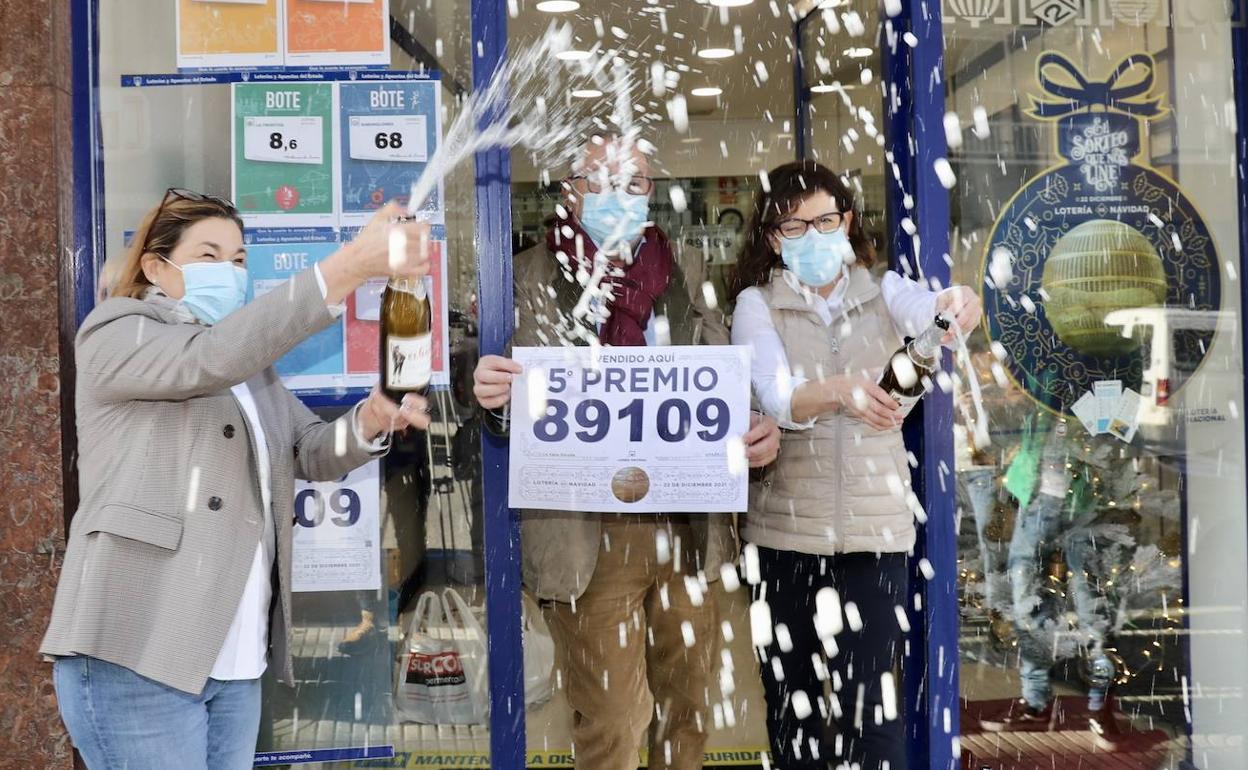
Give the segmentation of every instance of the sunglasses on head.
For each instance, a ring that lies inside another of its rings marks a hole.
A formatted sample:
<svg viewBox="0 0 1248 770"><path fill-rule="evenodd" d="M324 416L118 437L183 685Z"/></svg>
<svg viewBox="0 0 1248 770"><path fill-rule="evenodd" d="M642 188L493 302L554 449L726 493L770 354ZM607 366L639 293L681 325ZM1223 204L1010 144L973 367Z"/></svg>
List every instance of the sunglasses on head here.
<svg viewBox="0 0 1248 770"><path fill-rule="evenodd" d="M205 202L217 205L236 215L237 211L233 203L224 198L200 193L182 188L171 187L167 189L151 221L153 226L158 221L166 206L172 201ZM153 228L149 227L140 253L147 253L150 242Z"/></svg>

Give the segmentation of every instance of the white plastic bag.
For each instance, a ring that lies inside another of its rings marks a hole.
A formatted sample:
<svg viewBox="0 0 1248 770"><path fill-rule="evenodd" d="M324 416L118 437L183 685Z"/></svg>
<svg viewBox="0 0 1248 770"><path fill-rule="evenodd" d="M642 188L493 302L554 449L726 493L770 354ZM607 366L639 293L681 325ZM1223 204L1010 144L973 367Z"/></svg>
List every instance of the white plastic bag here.
<svg viewBox="0 0 1248 770"><path fill-rule="evenodd" d="M481 650L479 655L474 642L461 638L452 621L445 599L430 591L420 597L409 625L409 630L402 647L396 679L395 692L395 708L404 720L428 724L476 724L486 722L487 700L484 689L478 690L473 680L476 671L484 662L484 637L479 635ZM436 608L440 614L440 623L436 626L431 625L431 615Z"/></svg>
<svg viewBox="0 0 1248 770"><path fill-rule="evenodd" d="M555 661L555 646L549 631L541 621L539 613L530 606L531 602L526 599L524 610L525 616L523 627L523 656L525 687L525 702L527 706L536 706L550 699L553 693L552 674Z"/></svg>
<svg viewBox="0 0 1248 770"><path fill-rule="evenodd" d="M475 711L481 715L480 721L484 722L488 715L489 703L487 643L485 630L464 598L454 588L445 588L441 594L445 613L452 637L459 653L469 692Z"/></svg>

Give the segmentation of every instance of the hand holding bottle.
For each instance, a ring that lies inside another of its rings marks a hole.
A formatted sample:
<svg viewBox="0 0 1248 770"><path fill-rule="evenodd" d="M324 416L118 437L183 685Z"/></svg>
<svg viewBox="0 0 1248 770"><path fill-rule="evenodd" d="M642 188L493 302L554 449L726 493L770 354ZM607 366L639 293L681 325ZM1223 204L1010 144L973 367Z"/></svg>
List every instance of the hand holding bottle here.
<svg viewBox="0 0 1248 770"><path fill-rule="evenodd" d="M976 292L968 286L953 286L937 294L935 312L952 320L951 326L941 340L942 344L947 344L956 340L958 330L964 335L970 334L979 323L982 315L982 301Z"/></svg>
<svg viewBox="0 0 1248 770"><path fill-rule="evenodd" d="M821 382L821 386L826 390L829 400L838 407L842 413L852 416L878 430L891 430L901 424L903 416L899 409L899 405L875 380L862 375L840 375L827 378Z"/></svg>
<svg viewBox="0 0 1248 770"><path fill-rule="evenodd" d="M400 402L396 403L386 396L379 385L373 388L368 397L361 405L357 413L357 426L362 436L369 440L374 440L384 434L403 431L410 427L419 430L427 430L431 420L428 401L418 393L410 393L404 396Z"/></svg>
<svg viewBox="0 0 1248 770"><path fill-rule="evenodd" d="M377 212L367 225L358 233L355 239L320 264L322 274L326 282L328 304L335 305L370 278L387 276L401 278L420 279L429 273L430 265L429 258L430 226L427 222L408 219L402 206L392 201Z"/></svg>

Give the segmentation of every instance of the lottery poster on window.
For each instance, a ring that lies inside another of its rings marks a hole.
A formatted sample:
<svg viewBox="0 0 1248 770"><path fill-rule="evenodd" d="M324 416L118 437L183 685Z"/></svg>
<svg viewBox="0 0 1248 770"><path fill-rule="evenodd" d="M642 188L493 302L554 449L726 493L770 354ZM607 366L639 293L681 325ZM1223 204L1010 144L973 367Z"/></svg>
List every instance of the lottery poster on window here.
<svg viewBox="0 0 1248 770"><path fill-rule="evenodd" d="M233 164L232 196L248 227L322 227L335 225L333 134L334 89L332 83L299 83L267 84L233 84L232 151Z"/></svg>
<svg viewBox="0 0 1248 770"><path fill-rule="evenodd" d="M179 69L190 70L217 68L280 67L283 63L282 26L280 17L281 3L277 0L175 0L176 26L177 65Z"/></svg>
<svg viewBox="0 0 1248 770"><path fill-rule="evenodd" d="M249 285L248 301L276 289L297 274L309 269L335 252L340 246L336 231L328 228L320 229L297 229L248 231L247 238ZM344 320L339 321L305 340L276 362L275 369L287 387L296 391L354 388L370 388L375 382L376 374L349 375L346 370L346 338Z"/></svg>
<svg viewBox="0 0 1248 770"><path fill-rule="evenodd" d="M341 83L339 91L340 180L341 221L345 225L362 225L378 209L392 199L407 205L412 186L425 170L440 139L441 88L438 80L422 81ZM435 222L443 222L442 187L440 180L421 209Z"/></svg>
<svg viewBox="0 0 1248 770"><path fill-rule="evenodd" d="M301 481L297 483L294 504L295 515L292 542L292 592L365 591L378 590L381 585L379 463L374 461L335 481L314 483Z"/></svg>
<svg viewBox="0 0 1248 770"><path fill-rule="evenodd" d="M382 297L386 283L384 278L368 282L347 297L345 317L346 353L346 377L351 380L369 375L375 382L379 369L379 322ZM447 246L445 226L435 224L432 229L430 278L432 282L430 297L433 322L432 337L432 386L442 388L449 384L449 302L447 280ZM344 239L352 237L344 230Z"/></svg>
<svg viewBox="0 0 1248 770"><path fill-rule="evenodd" d="M745 512L749 476L742 440L750 421L749 349L743 346L677 346L673 347L542 348L517 346L511 354L524 370L512 384L510 444L509 503L510 507L616 513L688 512L692 513Z"/></svg>
<svg viewBox="0 0 1248 770"><path fill-rule="evenodd" d="M285 17L286 65L297 67L339 66L386 66L390 64L389 0L285 0Z"/></svg>

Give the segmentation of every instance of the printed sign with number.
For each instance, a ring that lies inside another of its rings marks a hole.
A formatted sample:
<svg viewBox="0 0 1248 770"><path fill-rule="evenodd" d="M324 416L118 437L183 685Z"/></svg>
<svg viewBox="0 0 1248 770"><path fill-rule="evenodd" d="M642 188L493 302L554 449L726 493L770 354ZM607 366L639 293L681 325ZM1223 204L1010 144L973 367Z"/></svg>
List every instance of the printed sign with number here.
<svg viewBox="0 0 1248 770"><path fill-rule="evenodd" d="M375 590L381 587L379 493L379 462L371 462L335 482L300 482L296 485L292 557L292 592Z"/></svg>
<svg viewBox="0 0 1248 770"><path fill-rule="evenodd" d="M233 198L248 227L331 227L337 224L335 209L335 158L333 150L334 83L293 83L271 84L239 83L233 85L232 180Z"/></svg>
<svg viewBox="0 0 1248 770"><path fill-rule="evenodd" d="M740 512L746 510L748 475L741 438L749 428L749 352L741 346L690 346L686 347L515 348L512 354L525 370L512 385L509 503L511 507L604 512Z"/></svg>
<svg viewBox="0 0 1248 770"><path fill-rule="evenodd" d="M309 164L321 164L323 157L322 150L323 128L321 116L302 117L247 117L244 121L244 159L252 161Z"/></svg>
<svg viewBox="0 0 1248 770"><path fill-rule="evenodd" d="M361 225L367 222L374 212L393 199L406 206L411 189L427 168L440 140L440 83L431 81L412 81L343 82L339 86L338 132L341 137L339 155L340 181L338 187L342 224L346 226ZM439 183L421 209L431 222L440 223L444 218L441 187Z"/></svg>
<svg viewBox="0 0 1248 770"><path fill-rule="evenodd" d="M426 118L421 115L408 116L388 116L382 117L354 116L349 119L349 150L351 158L361 160L375 160L410 163L427 161Z"/></svg>

